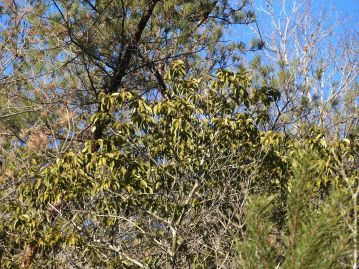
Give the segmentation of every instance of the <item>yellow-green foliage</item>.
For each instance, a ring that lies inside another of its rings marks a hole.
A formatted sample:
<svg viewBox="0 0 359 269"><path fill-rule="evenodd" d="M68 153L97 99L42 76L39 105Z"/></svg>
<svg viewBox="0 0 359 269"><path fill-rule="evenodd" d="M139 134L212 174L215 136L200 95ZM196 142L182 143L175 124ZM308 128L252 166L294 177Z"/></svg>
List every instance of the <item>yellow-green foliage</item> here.
<svg viewBox="0 0 359 269"><path fill-rule="evenodd" d="M14 266L24 246L35 247L37 255L33 266L45 267L50 263L48 256L54 257L51 263L57 266L66 265L65 254L80 267L131 267L158 268L168 266L175 268L212 268L222 263L229 267L250 268L272 268L282 263L288 268L329 268L332 263L338 268L349 261L351 255L346 252L350 237L345 222L350 210L343 210L350 188L354 186L357 172L354 168L359 146L353 141L327 142L317 129L307 138L299 141L277 132L260 131L258 125L267 117L269 105L280 96L272 89L251 90L250 76L243 70L237 73L222 70L211 80L192 77L182 61L176 61L166 75L167 91L160 97L142 96L126 90L109 95L101 94L101 111L91 118L92 130L102 128L105 137L96 141L89 140L80 152L70 151L18 186L14 203L2 205L6 217L0 223L3 231L1 235L9 252L3 252L3 263L6 269ZM274 232L276 240L275 246L266 239Z"/></svg>

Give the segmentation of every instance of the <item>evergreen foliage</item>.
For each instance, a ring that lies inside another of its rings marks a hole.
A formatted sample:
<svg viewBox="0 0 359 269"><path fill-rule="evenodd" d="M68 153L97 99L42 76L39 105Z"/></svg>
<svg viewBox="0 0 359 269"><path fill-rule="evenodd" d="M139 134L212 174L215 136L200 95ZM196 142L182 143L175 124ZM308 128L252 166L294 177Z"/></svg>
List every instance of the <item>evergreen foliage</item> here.
<svg viewBox="0 0 359 269"><path fill-rule="evenodd" d="M279 227L273 219L275 203L275 197L255 196L251 198L247 206L246 230L242 240L238 241L237 247L238 251L238 263L241 268L351 268L350 251L354 239L352 234L346 225L346 221L351 210L355 210L350 204L343 193L343 189L332 185L323 198L319 198L322 191L315 182L323 176L324 169L317 163L322 160L318 157L318 153L310 148L300 146L290 153L292 170L292 174L288 183L286 213L284 223Z"/></svg>

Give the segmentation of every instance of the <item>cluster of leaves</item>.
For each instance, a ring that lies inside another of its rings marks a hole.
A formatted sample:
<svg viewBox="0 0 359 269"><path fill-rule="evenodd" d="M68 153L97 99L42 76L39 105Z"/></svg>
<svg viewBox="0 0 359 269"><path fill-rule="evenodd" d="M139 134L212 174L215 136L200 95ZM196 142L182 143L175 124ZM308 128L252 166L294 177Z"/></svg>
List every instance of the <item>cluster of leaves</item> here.
<svg viewBox="0 0 359 269"><path fill-rule="evenodd" d="M164 268L214 268L218 266L248 268L273 268L281 257L285 257L286 268L327 268L325 263L336 264L343 256L333 256L341 250L347 250L350 240L343 220L349 209L342 211L343 216L334 212L335 208L342 209L343 203L337 202L330 206L334 196L330 195L334 188L345 194L346 184L354 186L357 174L353 168L359 148L348 140L328 145L322 135L316 131L300 143L280 133L259 131L258 127L267 117L269 105L279 97L273 89L253 89L248 75L243 69L236 74L228 71L219 71L214 79L193 78L182 61L176 61L166 75L167 89L160 98L137 95L129 91L101 95L101 110L91 118L94 133L98 127L104 131L104 139L88 141L81 152L71 151L47 166L42 172L21 183L16 192L17 198L11 203L2 206L5 218L1 221L4 242L9 242L2 257L5 268L15 266L27 251L33 255L31 263L37 266L117 267ZM278 244L274 247L267 239L275 228ZM328 259L321 263L320 255L328 252Z"/></svg>
<svg viewBox="0 0 359 269"><path fill-rule="evenodd" d="M101 97L101 112L92 117L93 129L106 127L106 140L89 141L81 153L70 152L43 171L40 176L22 185L19 195L21 203L8 207L8 212L16 212L11 229L17 230L14 241L21 245L31 245L57 252L62 251L64 246L75 245L70 254L85 263L100 261L98 255L103 251L115 258L107 263L127 262L138 256L138 264L158 266L170 261L173 265L206 260L210 263L224 248L224 253L228 253L230 241L219 245L216 251L211 250L214 239L221 240L218 232L225 228L221 233L233 233L230 228L220 227L227 218L234 224L240 222L241 209L234 206L244 200L242 189L261 176L270 180L270 172L258 170L259 165L277 165L267 154L262 153L259 132L249 112L252 104L262 101L264 107L268 105L267 98L276 98L259 91L249 92L249 76L245 73L234 74L223 70L211 82L192 78L186 74L183 62L176 62L166 76L172 81L164 97L159 100L149 99L124 91ZM233 201L228 200L228 195L233 195ZM104 248L97 254L98 247ZM257 114L265 112L261 109ZM196 235L191 232L194 228ZM91 244L97 245L92 249Z"/></svg>

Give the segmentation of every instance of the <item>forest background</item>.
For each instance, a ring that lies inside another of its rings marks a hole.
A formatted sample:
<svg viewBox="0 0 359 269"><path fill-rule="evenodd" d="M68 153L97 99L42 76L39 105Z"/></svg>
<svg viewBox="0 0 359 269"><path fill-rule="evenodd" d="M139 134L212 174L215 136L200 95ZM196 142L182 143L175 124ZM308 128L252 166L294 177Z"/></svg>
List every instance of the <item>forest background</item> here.
<svg viewBox="0 0 359 269"><path fill-rule="evenodd" d="M0 4L0 268L303 268L358 268L358 134L358 47L358 1L263 0L259 1L239 0L3 0Z"/></svg>

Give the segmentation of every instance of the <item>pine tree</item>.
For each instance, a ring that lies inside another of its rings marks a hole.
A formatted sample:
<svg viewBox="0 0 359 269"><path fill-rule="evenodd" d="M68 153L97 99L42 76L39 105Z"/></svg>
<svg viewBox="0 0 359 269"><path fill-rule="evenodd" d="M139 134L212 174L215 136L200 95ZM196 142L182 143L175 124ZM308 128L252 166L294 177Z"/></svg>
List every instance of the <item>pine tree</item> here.
<svg viewBox="0 0 359 269"><path fill-rule="evenodd" d="M246 226L243 238L238 240L238 263L241 268L287 268L291 269L308 268L352 268L350 256L352 247L353 234L349 231L346 222L351 208L348 202L348 195L344 189L332 186L329 193L322 200L317 183L323 175L323 169L320 164L320 158L317 152L312 150L308 147L300 147L290 152L292 175L288 181L286 205L286 214L284 224L278 226L275 220L276 197L254 196L250 200L245 213L247 217Z"/></svg>

